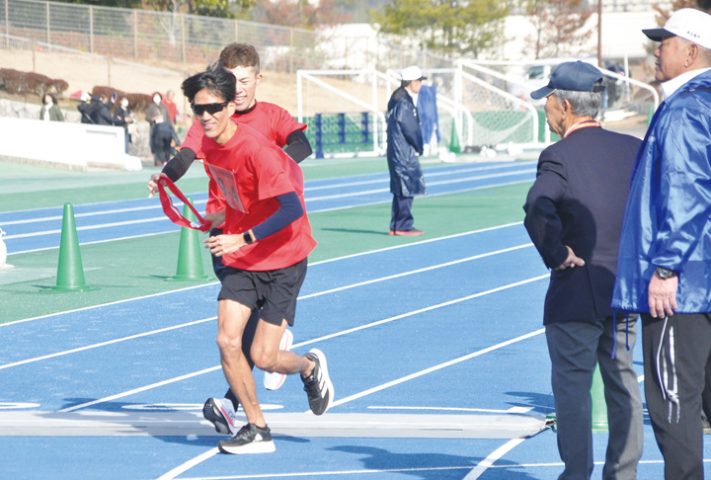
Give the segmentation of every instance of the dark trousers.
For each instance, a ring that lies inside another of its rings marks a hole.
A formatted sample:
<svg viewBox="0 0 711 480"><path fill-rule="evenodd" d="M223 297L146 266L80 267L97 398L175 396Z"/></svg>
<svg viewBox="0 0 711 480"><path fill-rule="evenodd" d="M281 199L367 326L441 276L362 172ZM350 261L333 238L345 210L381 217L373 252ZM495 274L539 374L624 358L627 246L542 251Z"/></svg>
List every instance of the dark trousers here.
<svg viewBox="0 0 711 480"><path fill-rule="evenodd" d="M703 408L707 421L711 422L711 354L707 361L706 367L705 380L705 387L702 396Z"/></svg>
<svg viewBox="0 0 711 480"><path fill-rule="evenodd" d="M671 317L656 319L643 314L643 343L646 401L656 440L664 459L665 480L704 480L703 453L703 432L701 420L701 402L705 381L705 371L711 350L711 314L676 314Z"/></svg>
<svg viewBox="0 0 711 480"><path fill-rule="evenodd" d="M557 440L560 457L565 465L563 473L559 476L559 480L588 480L593 472L592 401L590 393L596 363L598 363L603 381L608 419L609 436L602 476L604 480L637 480L637 466L642 454L643 437L642 426L642 410L639 386L632 362L632 356L636 335L636 321L629 321L629 351L625 348L626 326L624 321L617 322L614 333L610 317L594 322L565 322L546 325L546 336L552 368L551 377L556 410ZM611 358L613 335L617 345L615 359Z"/></svg>
<svg viewBox="0 0 711 480"><path fill-rule="evenodd" d="M413 203L413 197L398 196L394 194L392 203L390 229L392 231L407 231L413 229L414 220L411 211Z"/></svg>

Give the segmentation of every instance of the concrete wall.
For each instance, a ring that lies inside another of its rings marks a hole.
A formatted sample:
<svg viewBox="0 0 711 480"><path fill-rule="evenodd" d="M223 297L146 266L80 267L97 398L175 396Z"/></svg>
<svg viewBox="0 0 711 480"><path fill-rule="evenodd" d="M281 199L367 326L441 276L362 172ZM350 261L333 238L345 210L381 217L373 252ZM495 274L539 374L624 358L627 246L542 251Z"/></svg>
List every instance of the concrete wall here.
<svg viewBox="0 0 711 480"><path fill-rule="evenodd" d="M92 125L67 122L51 122L36 120L0 117L0 129L3 133L3 140L0 144L0 156L10 157L62 165L80 169L97 168L110 168L133 171L142 169L141 159L124 153L124 130L120 127Z"/></svg>

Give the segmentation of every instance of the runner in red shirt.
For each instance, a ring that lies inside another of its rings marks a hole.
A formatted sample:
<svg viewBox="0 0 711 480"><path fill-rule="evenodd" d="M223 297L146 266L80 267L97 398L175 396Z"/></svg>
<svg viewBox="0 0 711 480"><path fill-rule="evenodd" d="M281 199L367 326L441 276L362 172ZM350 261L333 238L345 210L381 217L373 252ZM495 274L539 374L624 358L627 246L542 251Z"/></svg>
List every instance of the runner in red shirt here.
<svg viewBox="0 0 711 480"><path fill-rule="evenodd" d="M306 125L295 121L286 110L274 104L266 102L256 102L256 91L261 79L259 55L253 45L233 43L223 48L220 54L220 64L233 73L236 79L236 107L233 118L251 126L281 147L298 163L311 155L312 149L304 133ZM182 143L180 152L166 164L162 171L174 182L183 176L195 159L204 159L204 154L201 150L203 135L203 129L197 118ZM205 402L203 413L206 419L214 424L217 431L221 433L234 433L232 419L238 408L238 400L229 389L224 399L210 398ZM211 230L212 235L222 234L220 218L224 209L224 200L216 183L210 178L208 188L208 197L205 216L216 227ZM244 351L251 366L255 366L248 354L260 312L255 311L244 335ZM265 373L264 380L265 389L275 390L283 386L286 376L276 373ZM221 280L224 266L220 257L212 255L213 268L217 277ZM286 329L280 345L281 350L288 350L293 340L292 332ZM148 184L149 191L154 194L157 188L156 182L159 174L154 174Z"/></svg>
<svg viewBox="0 0 711 480"><path fill-rule="evenodd" d="M231 439L219 442L220 450L227 453L264 453L274 451L274 444L257 399L255 385L250 366L242 350L242 337L253 310L261 305L260 317L250 351L255 364L264 370L290 374L300 373L312 413L322 415L333 402L333 386L329 377L325 355L319 349L313 349L303 356L279 349L279 342L287 325L293 325L298 294L306 272L307 256L316 245L305 211L302 172L286 153L250 127L233 121L231 117L235 109L235 76L218 65L183 81L182 88L204 130L201 146L210 178L218 185L225 201L224 233L209 237L205 242L211 253L222 258L226 267L222 277L222 287L218 297L218 328L217 341L221 356L223 372L233 392L241 399L248 422Z"/></svg>

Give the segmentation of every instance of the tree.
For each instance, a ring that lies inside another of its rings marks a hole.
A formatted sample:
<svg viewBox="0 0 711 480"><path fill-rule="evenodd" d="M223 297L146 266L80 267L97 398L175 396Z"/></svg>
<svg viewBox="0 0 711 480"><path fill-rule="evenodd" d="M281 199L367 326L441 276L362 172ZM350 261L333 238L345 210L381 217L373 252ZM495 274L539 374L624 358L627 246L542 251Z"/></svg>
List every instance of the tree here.
<svg viewBox="0 0 711 480"><path fill-rule="evenodd" d="M476 57L483 51L493 46L501 37L503 19L508 13L507 3L491 0L433 0L429 3L418 0L394 0L391 4L387 5L382 12L372 12L373 19L380 24L380 32L408 36L419 40L420 46L464 54L468 54Z"/></svg>
<svg viewBox="0 0 711 480"><path fill-rule="evenodd" d="M321 0L316 4L308 0L257 0L256 5L251 14L252 19L259 22L311 29L322 25L350 22L351 17L347 12L357 0Z"/></svg>
<svg viewBox="0 0 711 480"><path fill-rule="evenodd" d="M660 26L664 24L671 14L672 12L682 8L695 8L711 14L711 0L674 0L671 5L672 8L666 9L656 4L652 7L657 11L657 22Z"/></svg>
<svg viewBox="0 0 711 480"><path fill-rule="evenodd" d="M584 29L586 23L592 13L591 9L585 6L583 0L528 0L526 10L534 25L536 32L532 44L534 58L557 57L562 55L577 54L582 44L586 39L590 32Z"/></svg>

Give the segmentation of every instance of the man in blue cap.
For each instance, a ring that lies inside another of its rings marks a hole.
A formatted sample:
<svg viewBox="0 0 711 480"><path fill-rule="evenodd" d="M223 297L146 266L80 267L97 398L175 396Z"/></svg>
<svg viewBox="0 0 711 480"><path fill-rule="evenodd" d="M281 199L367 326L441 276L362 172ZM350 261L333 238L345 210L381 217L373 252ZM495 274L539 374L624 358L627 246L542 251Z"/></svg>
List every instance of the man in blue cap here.
<svg viewBox="0 0 711 480"><path fill-rule="evenodd" d="M596 363L600 365L608 413L609 436L602 479L632 480L637 478L637 465L642 453L642 411L637 377L632 365L632 350L635 340L635 321L616 323L610 307L616 269L618 245L631 174L640 142L637 138L604 130L596 120L600 108L603 74L592 65L578 61L564 63L555 68L547 86L531 93L533 99L546 98L545 110L548 126L562 139L541 152L539 159L536 179L528 194L525 205L525 227L551 275L544 307L543 320L552 368L551 376L556 412L558 449L565 466L559 480L589 480L593 470L591 386Z"/></svg>
<svg viewBox="0 0 711 480"><path fill-rule="evenodd" d="M642 314L646 401L657 443L664 458L665 480L704 480L703 432L700 417L706 365L711 353L711 114L711 14L688 8L674 12L663 27L643 30L647 37L659 43L654 53L656 62L655 79L660 82L665 99L655 113L642 146L632 182L620 246L618 273L613 299L613 308Z"/></svg>

